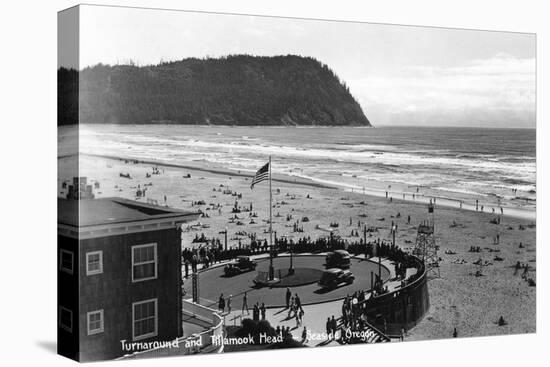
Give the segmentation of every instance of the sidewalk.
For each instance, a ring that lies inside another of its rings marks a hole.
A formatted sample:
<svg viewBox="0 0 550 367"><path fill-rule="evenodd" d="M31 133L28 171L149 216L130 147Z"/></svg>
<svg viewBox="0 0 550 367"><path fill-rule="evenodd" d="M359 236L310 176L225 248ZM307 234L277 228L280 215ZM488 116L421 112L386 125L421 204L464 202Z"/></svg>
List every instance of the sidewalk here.
<svg viewBox="0 0 550 367"><path fill-rule="evenodd" d="M275 329L277 326L284 327L289 327L294 338L298 340L302 339L303 326L305 326L309 332L316 340L310 339L305 345L310 346L339 345L335 340L327 340L324 334L326 334L326 324L327 318L334 316L338 321L341 316L342 300L336 300L334 301L303 306L304 314L302 326L296 327L296 323L295 318L288 319L288 309L279 307L275 308L268 308L266 311L266 318ZM231 313L222 315L225 319L225 325L229 326L234 325L240 325L243 318L252 318L252 308L250 308L250 314L242 313L238 303ZM394 265L389 259L382 258L381 264L389 270L391 280L395 277ZM401 286L401 281L386 281L389 292L399 289ZM407 277L411 276L415 272L408 268ZM368 260L378 263L378 257L373 257ZM364 255L354 256L360 259L364 259ZM299 293L299 287L295 287L293 291ZM372 293L368 292L366 298L370 297ZM368 289L370 285L365 285L364 289Z"/></svg>
<svg viewBox="0 0 550 367"><path fill-rule="evenodd" d="M304 313L302 326L296 328L296 323L295 318L288 319L288 309L282 308L268 308L266 311L266 318L270 323L273 328L280 327L289 327L293 336L296 340L301 340L304 325L312 335L319 335L326 332L326 323L327 317L332 317L333 314L337 320L341 315L342 300L338 300L332 302L303 306ZM252 309L248 316L245 310L244 314L239 310L233 311L229 314L224 314L227 327L235 324L240 325L242 318L252 318ZM305 344L308 346L331 345L339 345L334 341L326 342L326 338L322 340L310 340Z"/></svg>

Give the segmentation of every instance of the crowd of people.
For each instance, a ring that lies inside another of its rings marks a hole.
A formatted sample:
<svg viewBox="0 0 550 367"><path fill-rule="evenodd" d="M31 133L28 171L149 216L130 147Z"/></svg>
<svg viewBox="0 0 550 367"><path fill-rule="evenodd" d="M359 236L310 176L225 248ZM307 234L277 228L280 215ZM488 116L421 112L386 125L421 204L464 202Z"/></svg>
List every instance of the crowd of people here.
<svg viewBox="0 0 550 367"><path fill-rule="evenodd" d="M207 268L217 262L233 259L241 255L249 256L267 253L272 249L274 257L279 253L317 253L328 252L343 249L355 255L363 255L367 258L376 257L386 258L394 263L394 269L397 279L402 279L402 287L414 281L424 272L419 268L412 276L406 277L408 268L421 266L416 259L388 240L373 237L370 228L359 227L355 234L356 240L337 236L332 233L325 237L313 238L306 236L296 239L274 235L273 249L270 248L267 238L257 238L255 234L243 233L239 238L239 246L225 249L226 243L215 237L209 238L202 234L197 234L193 242L201 244L199 248L183 250L182 255L185 264L186 276L189 264L192 271L197 271L198 263ZM376 277L370 297L366 297L366 291L359 291L345 298L343 302L341 318L333 316L328 318L326 324L327 335L334 341L340 327L346 330L361 331L367 327L366 312L368 299L373 299L388 293L388 288ZM287 288L285 303L287 311L287 320L296 320L295 329L304 327L304 336L307 329L303 326L304 311L300 297ZM249 307L246 291L243 295L241 314L255 321L266 320L266 307L264 303L258 302ZM233 295L226 297L222 294L218 301L218 309L223 313L230 313L232 309ZM285 333L284 327L277 332ZM306 335L303 342L308 341ZM369 237L364 234L371 233ZM252 208L246 208L248 212ZM341 325L338 324L341 319Z"/></svg>
<svg viewBox="0 0 550 367"><path fill-rule="evenodd" d="M359 330L363 329L361 314L362 314L361 309L365 306L365 302L366 296L364 291L357 291L351 296L347 295L342 304L342 324L344 328L351 328L351 330Z"/></svg>
<svg viewBox="0 0 550 367"><path fill-rule="evenodd" d="M328 317L326 323L326 333L328 337L329 340L335 340L336 338L336 333L338 329L338 323L333 314L332 317Z"/></svg>
<svg viewBox="0 0 550 367"><path fill-rule="evenodd" d="M302 305L301 300L298 294L292 295L290 288L286 288L285 297L286 309L288 309L287 319L292 319L293 317L296 321L296 327L302 326L303 322L304 312Z"/></svg>
<svg viewBox="0 0 550 367"><path fill-rule="evenodd" d="M381 239L370 239L365 242L363 238L354 241L336 236L331 233L330 236L313 239L309 236L305 236L297 240L274 236L274 243L273 254L289 252L296 253L320 253L344 249L355 255L364 254L367 259L376 256L387 258L400 265L395 269L397 276L404 278L407 267L414 267L415 263L407 253L391 242ZM271 250L267 239L258 239L255 234L247 234L249 244L243 245L240 238L238 247L233 247L226 249L219 238L208 238L203 234L197 234L192 242L203 244L200 248L191 249L187 248L182 251L182 260L184 264L187 277L190 269L193 272L197 271L200 263L204 269L215 263L236 258L238 256L247 256L267 253Z"/></svg>
<svg viewBox="0 0 550 367"><path fill-rule="evenodd" d="M521 270L521 275L522 279L526 281L529 285L530 286L536 286L536 282L535 281L531 276L529 272L530 268L529 264L527 263L522 264L519 260L517 262L514 267L514 275L517 275Z"/></svg>

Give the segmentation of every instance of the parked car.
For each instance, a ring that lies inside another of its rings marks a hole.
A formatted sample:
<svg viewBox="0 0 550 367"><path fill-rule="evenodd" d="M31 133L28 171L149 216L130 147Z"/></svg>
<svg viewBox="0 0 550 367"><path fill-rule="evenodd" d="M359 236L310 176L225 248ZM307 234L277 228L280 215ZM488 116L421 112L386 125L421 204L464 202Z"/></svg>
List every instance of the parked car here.
<svg viewBox="0 0 550 367"><path fill-rule="evenodd" d="M325 266L328 268L333 268L348 269L350 268L351 258L350 254L344 250L337 250L326 255L326 262Z"/></svg>
<svg viewBox="0 0 550 367"><path fill-rule="evenodd" d="M236 275L245 272L255 270L257 263L251 259L247 256L238 256L234 261L228 264L224 267L224 271L225 275L230 276Z"/></svg>
<svg viewBox="0 0 550 367"><path fill-rule="evenodd" d="M348 284L352 284L355 278L350 270L344 270L337 268L332 268L324 271L318 283L322 288L333 289L344 283L350 285Z"/></svg>

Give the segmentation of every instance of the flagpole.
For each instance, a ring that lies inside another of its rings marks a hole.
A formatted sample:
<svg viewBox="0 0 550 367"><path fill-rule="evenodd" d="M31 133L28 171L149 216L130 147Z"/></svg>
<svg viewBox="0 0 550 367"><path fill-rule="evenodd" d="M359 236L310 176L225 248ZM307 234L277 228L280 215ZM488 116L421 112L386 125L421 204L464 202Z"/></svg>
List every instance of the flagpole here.
<svg viewBox="0 0 550 367"><path fill-rule="evenodd" d="M270 260L269 275L269 279L272 280L274 279L273 256L273 249L272 226L272 175L271 156L269 156L269 199L270 197L269 204L269 223L270 245Z"/></svg>

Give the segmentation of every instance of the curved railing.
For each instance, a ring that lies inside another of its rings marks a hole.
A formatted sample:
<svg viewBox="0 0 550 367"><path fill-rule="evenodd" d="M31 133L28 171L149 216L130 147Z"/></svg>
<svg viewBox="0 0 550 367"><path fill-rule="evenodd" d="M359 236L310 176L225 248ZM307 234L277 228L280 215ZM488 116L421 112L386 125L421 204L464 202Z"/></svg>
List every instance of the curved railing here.
<svg viewBox="0 0 550 367"><path fill-rule="evenodd" d="M223 325L224 321L222 317L214 310L188 300L183 300L182 311L183 315L194 317L202 321L213 324L210 328L199 333L190 336L178 338L178 348L159 348L146 350L123 356L118 359L149 358L153 358L165 356L187 355L202 352L210 352L219 353L223 351L223 343L213 345L211 341L223 338Z"/></svg>
<svg viewBox="0 0 550 367"><path fill-rule="evenodd" d="M400 337L403 331L405 332L413 327L422 319L429 309L429 296L427 284L427 274L426 269L422 261L412 255L412 260L416 263L417 273L412 276L416 278L411 282L406 284L401 288L379 296L370 298L364 301L363 312L366 316L369 323L387 335L393 337Z"/></svg>

